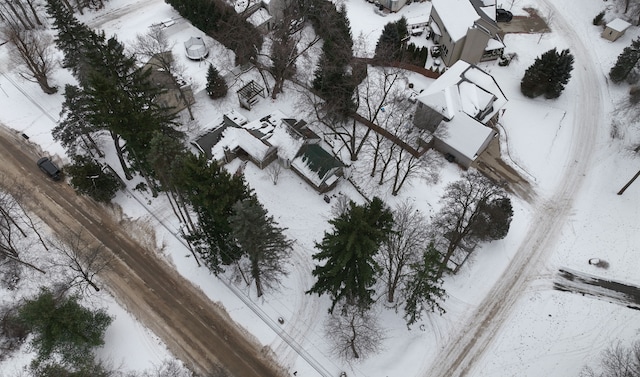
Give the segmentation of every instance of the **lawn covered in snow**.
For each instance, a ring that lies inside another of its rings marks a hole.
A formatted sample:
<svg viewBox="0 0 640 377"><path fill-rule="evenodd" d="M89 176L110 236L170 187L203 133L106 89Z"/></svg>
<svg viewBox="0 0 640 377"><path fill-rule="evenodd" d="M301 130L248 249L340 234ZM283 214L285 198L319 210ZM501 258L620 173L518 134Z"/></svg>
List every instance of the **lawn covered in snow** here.
<svg viewBox="0 0 640 377"><path fill-rule="evenodd" d="M264 344L270 346L283 365L303 376L337 375L344 370L351 376L427 376L440 350L462 330L493 285L500 280L533 224L533 213L553 203L567 173L578 166L585 171L575 195L567 204L571 209L530 279L482 356L470 371L469 376L576 376L584 363L593 363L600 351L614 341L631 342L640 330L640 314L621 305L552 289L557 268L565 267L640 286L637 221L640 184L634 184L621 197L615 193L637 172L637 158L633 150L639 141L636 122L618 109L627 96L628 84L612 85L606 76L620 51L640 34L637 27L630 28L622 38L613 43L599 37L600 29L590 23L595 15L613 3L596 0L521 0L502 4L518 15L526 15L522 8L533 7L550 23L550 34L510 34L505 37L506 51L518 54L508 67L499 67L495 61L478 65L494 77L508 99L501 125L501 146L506 159L532 183L537 195L532 204L513 197L514 217L507 238L481 246L458 275L446 278L446 315L429 314L409 331L399 313L378 304L375 313L386 331L381 353L353 364L333 357L323 331L330 299L303 294L314 282L312 277L314 245L328 228L333 203L342 194L359 203L365 199L344 180L330 194L330 205L295 174L284 169L276 186L266 173L249 162L244 171L247 183L295 243L291 269L282 290L257 300L253 291L227 277L218 280L204 268L198 268L178 235L180 228L166 202L131 190L118 194L116 201L130 218L155 225L163 256L182 274L200 287L213 300L222 303L233 318ZM277 110L293 117L307 118L299 88L288 84L276 101L266 98L250 111L240 109L234 92L250 79L262 80L253 70L236 82L225 99L213 101L202 91L209 62L223 71L232 69L233 54L209 38L212 49L207 62L188 61L184 56L182 43L192 36L204 36L160 0L145 0L131 4L124 0L112 0L97 14L87 13L80 19L128 44L151 25L173 17L177 22L165 30L174 44L173 53L185 66L196 95L195 121L188 124L192 138L217 124L222 113L234 108L251 122ZM64 158L64 151L51 137L63 98L61 94L43 95L35 84L20 79L7 63L7 44L0 47L0 122L25 134L49 153ZM94 304L108 307L116 319L107 332L107 345L100 355L137 371L168 358L167 349L106 296ZM536 57L554 47L575 52L574 76L558 100L528 99L519 92L520 78ZM429 14L430 2L415 2L386 18L374 13L374 5L362 0L345 0L358 56L370 56L384 25L404 15L409 18ZM390 205L409 199L428 216L434 214L446 184L459 178L461 169L443 162L437 183L416 177L394 198L387 187L363 180L359 182L369 196L378 195ZM604 119L590 144L589 157L583 161L573 160L573 141L583 116ZM582 92L577 78L587 75L601 87L595 94ZM12 375L25 363L15 359L0 365L1 374ZM74 81L68 72L58 69L53 82L60 86ZM609 262L609 269L600 269L587 263L593 256ZM417 88L427 88L433 80L408 76ZM365 177L366 161L358 161L352 168ZM577 102L599 104L592 108L576 107ZM237 160L227 168L235 172ZM615 17L611 10L606 19Z"/></svg>

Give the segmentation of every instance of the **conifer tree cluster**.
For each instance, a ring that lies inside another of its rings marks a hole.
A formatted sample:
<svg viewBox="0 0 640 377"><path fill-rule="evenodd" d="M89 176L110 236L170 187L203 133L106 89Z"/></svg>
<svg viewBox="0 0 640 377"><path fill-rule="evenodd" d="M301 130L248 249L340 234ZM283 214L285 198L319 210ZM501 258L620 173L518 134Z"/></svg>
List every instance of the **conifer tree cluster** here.
<svg viewBox="0 0 640 377"><path fill-rule="evenodd" d="M630 46L624 48L621 54L619 55L615 64L611 69L609 73L610 79L615 83L619 83L626 79L627 77L637 65L640 58L640 38L633 40Z"/></svg>
<svg viewBox="0 0 640 377"><path fill-rule="evenodd" d="M256 57L262 46L263 38L259 31L240 14L228 3L222 0L166 0L181 16L187 19L197 28L205 32L235 53L236 64L241 65L249 63Z"/></svg>
<svg viewBox="0 0 640 377"><path fill-rule="evenodd" d="M533 64L526 71L521 83L521 91L526 96L532 98L542 95L549 99L553 99L559 97L571 77L574 59L573 55L566 49L558 53L555 48L546 52L536 59Z"/></svg>
<svg viewBox="0 0 640 377"><path fill-rule="evenodd" d="M324 41L322 51L316 71L313 83L314 89L318 90L337 115L344 116L355 110L356 106L353 97L355 89L360 81L364 78L359 70L351 66L353 42L349 20L346 14L346 8L343 4L339 12L332 3L326 0L319 0L314 2L314 10L310 14L309 18L316 32Z"/></svg>
<svg viewBox="0 0 640 377"><path fill-rule="evenodd" d="M403 57L403 53L405 49L404 42L405 38L408 37L407 21L405 17L401 17L399 21L387 23L384 28L376 46L375 53L375 58L386 62L397 61L401 61Z"/></svg>

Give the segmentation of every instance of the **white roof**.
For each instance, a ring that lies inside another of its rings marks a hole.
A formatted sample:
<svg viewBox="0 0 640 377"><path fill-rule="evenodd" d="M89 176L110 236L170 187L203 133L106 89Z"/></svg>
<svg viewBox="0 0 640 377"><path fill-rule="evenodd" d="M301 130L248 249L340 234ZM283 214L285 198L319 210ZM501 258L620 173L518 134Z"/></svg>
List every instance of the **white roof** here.
<svg viewBox="0 0 640 377"><path fill-rule="evenodd" d="M618 17L605 25L609 28L620 32L624 31L631 26L631 24L619 18Z"/></svg>
<svg viewBox="0 0 640 377"><path fill-rule="evenodd" d="M279 148L277 153L280 158L290 161L294 159L300 148L305 141L301 138L293 136L288 130L288 126L282 122L276 126L271 136L268 140L269 144Z"/></svg>
<svg viewBox="0 0 640 377"><path fill-rule="evenodd" d="M432 0L432 10L435 10L440 17L447 31L453 40L457 41L466 36L467 31L480 17L471 3L467 0Z"/></svg>
<svg viewBox="0 0 640 377"><path fill-rule="evenodd" d="M486 16L495 21L496 19L496 9L495 2L494 4L486 6L487 5L480 7L481 10Z"/></svg>
<svg viewBox="0 0 640 377"><path fill-rule="evenodd" d="M424 24L428 23L429 19L429 15L422 15L413 17L407 19L407 24L410 28L413 25L417 25Z"/></svg>
<svg viewBox="0 0 640 377"><path fill-rule="evenodd" d="M420 95L417 100L438 112L449 120L453 119L458 110L462 110L472 117L477 115L479 110L483 110L492 98L493 100L493 111L485 116L485 120L491 117L508 101L492 76L478 68L460 60L453 65Z"/></svg>
<svg viewBox="0 0 640 377"><path fill-rule="evenodd" d="M269 137L277 125L280 124L283 118L286 118L285 114L278 110L277 110L272 113L262 118L253 121L243 125L242 127L248 130L258 131L264 136Z"/></svg>
<svg viewBox="0 0 640 377"><path fill-rule="evenodd" d="M271 148L249 133L246 129L233 127L228 127L223 133L219 142L212 147L212 155L215 160L219 161L224 158L224 150L227 148L232 151L239 147L258 161L262 161L265 157L270 149Z"/></svg>
<svg viewBox="0 0 640 377"><path fill-rule="evenodd" d="M452 122L442 122L436 132L439 138L445 142L450 146L471 160L475 160L481 148L487 139L493 134L493 130L483 125L464 113L460 112L459 116L456 116Z"/></svg>
<svg viewBox="0 0 640 377"><path fill-rule="evenodd" d="M505 47L504 43L503 43L497 39L489 39L489 40L485 49L485 51L490 51L499 49Z"/></svg>

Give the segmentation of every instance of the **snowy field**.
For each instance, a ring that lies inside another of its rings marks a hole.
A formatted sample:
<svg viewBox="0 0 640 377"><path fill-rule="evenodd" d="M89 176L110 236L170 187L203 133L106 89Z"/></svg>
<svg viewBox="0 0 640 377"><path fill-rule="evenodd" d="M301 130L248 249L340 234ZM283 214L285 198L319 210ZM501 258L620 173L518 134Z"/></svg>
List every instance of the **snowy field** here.
<svg viewBox="0 0 640 377"><path fill-rule="evenodd" d="M511 309L499 320L503 323L467 376L576 376L585 363L593 364L602 349L619 340L625 345L640 335L640 313L620 305L552 289L557 269L566 268L640 286L637 221L640 209L636 200L640 187L636 182L621 197L615 193L637 172L637 158L632 150L640 140L636 120L625 118L617 106L626 99L628 86L608 83L607 73L618 55L640 32L635 26L613 44L599 37L600 29L590 23L594 16L613 3L599 0L518 0L503 2L517 15L525 15L523 8L531 7L550 22L551 33L540 35L506 35L506 50L519 56L506 68L492 61L479 66L494 76L509 100L501 123L502 154L532 183L538 198L530 204L513 197L514 217L507 238L482 246L458 275L447 278L445 285L448 295L443 316L430 315L408 331L400 314L380 306L375 308L379 321L387 329L382 352L359 363L345 363L331 355L322 329L330 299L303 294L313 283L311 255L332 217L331 205L292 172L284 170L275 186L265 172L248 163L244 177L268 210L295 241L291 272L282 290L258 300L246 286L216 279L204 268L198 268L178 236L179 228L166 202L128 191L115 198L128 217L154 225L163 256L213 300L222 303L234 319L274 351L282 365L304 377L336 375L345 370L350 377L427 376L440 351L465 328L485 296L500 279L528 234L534 213L554 203L566 176L578 169L584 170L574 196L566 202L570 209L542 257ZM192 137L215 124L223 112L233 108L252 121L277 110L303 119L297 89L288 86L276 101L265 99L249 112L239 108L234 92L245 82L236 82L225 99L213 103L203 92L207 64L185 60L181 42L203 34L183 20L162 0L144 0L129 4L124 0L111 0L100 14L85 14L81 19L90 26L103 29L127 44L153 24L173 17L178 21L166 30L197 94ZM62 94L44 95L36 85L20 79L10 67L6 56L8 45L0 46L0 122L27 135L49 153L65 159L63 150L50 136L61 108ZM99 355L126 369L143 370L171 356L164 345L106 296L98 296L91 304L108 307L116 319L106 334L106 345ZM553 47L570 49L575 55L574 76L557 100L528 99L519 92L520 78L536 57ZM363 0L345 0L354 38L361 41L359 54L370 57L384 25L404 15L409 18L430 13L430 2L414 3L384 18L373 12L374 6ZM430 185L417 178L395 198L384 188L365 185L369 193L379 195L390 204L409 199L428 215L435 212L445 184L457 179L462 171L450 164L443 164L439 183ZM585 117L603 120L588 145L576 146L573 142ZM212 46L210 62L223 72L231 67L232 53L208 38ZM28 362L28 354L0 364L0 376L13 376ZM343 194L359 202L363 200L350 185L342 181L330 197ZM55 72L54 83L61 87L74 80L61 68ZM583 92L579 79L587 77L601 88L596 92ZM594 256L611 264L605 271L587 263ZM576 161L572 150L589 147L588 158ZM431 80L410 78L420 88L430 85ZM613 121L620 125L615 138L610 135ZM15 299L4 291L4 300ZM237 162L227 167L234 172ZM251 79L251 72L241 80Z"/></svg>

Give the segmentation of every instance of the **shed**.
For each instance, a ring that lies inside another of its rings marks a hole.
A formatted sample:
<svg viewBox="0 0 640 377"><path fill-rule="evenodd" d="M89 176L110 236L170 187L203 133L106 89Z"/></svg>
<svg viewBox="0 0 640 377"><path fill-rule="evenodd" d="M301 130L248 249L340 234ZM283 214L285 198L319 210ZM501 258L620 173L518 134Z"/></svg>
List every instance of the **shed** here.
<svg viewBox="0 0 640 377"><path fill-rule="evenodd" d="M253 80L250 81L250 82L237 91L238 98L241 106L249 110L250 110L252 106L259 101L258 95L265 99L264 91L266 89L260 85Z"/></svg>
<svg viewBox="0 0 640 377"><path fill-rule="evenodd" d="M601 36L606 39L613 42L622 36L625 32L631 25L630 23L619 18L617 18L606 24L605 28Z"/></svg>

